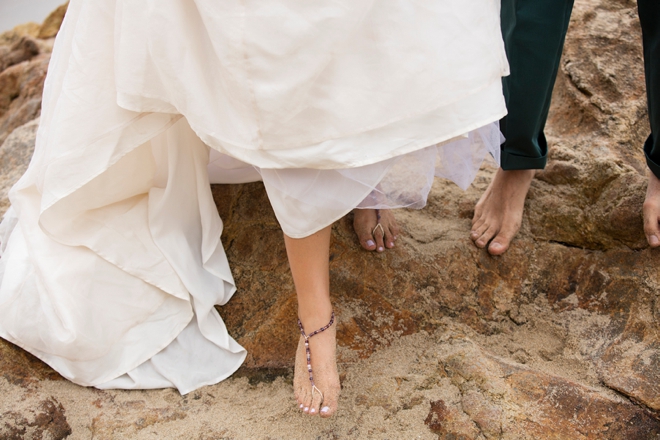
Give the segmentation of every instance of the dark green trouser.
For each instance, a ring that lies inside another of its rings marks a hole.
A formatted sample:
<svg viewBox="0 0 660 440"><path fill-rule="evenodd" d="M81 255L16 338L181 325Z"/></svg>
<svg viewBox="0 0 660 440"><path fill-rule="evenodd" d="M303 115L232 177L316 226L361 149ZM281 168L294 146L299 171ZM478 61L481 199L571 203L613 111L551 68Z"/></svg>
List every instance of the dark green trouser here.
<svg viewBox="0 0 660 440"><path fill-rule="evenodd" d="M648 110L651 128L651 133L644 146L648 166L655 175L660 179L660 0L638 0L638 10L642 28L648 105Z"/></svg>
<svg viewBox="0 0 660 440"><path fill-rule="evenodd" d="M504 93L509 114L501 122L501 129L507 141L502 145L501 165L504 170L525 169L541 169L545 166L547 158L547 144L543 131L547 117L553 88L559 65L565 37L573 5L573 0L502 0L501 16L502 20L502 32L511 69L511 75L503 79ZM659 0L646 0L655 5Z"/></svg>
<svg viewBox="0 0 660 440"><path fill-rule="evenodd" d="M501 129L506 139L502 147L501 165L504 170L525 169L543 169L547 158L547 144L543 131L547 117L550 101L573 5L573 0L502 0L502 30L512 74L503 80L504 92L509 113L501 122ZM638 9L642 28L648 105L651 133L644 146L648 167L660 179L660 0L638 0Z"/></svg>

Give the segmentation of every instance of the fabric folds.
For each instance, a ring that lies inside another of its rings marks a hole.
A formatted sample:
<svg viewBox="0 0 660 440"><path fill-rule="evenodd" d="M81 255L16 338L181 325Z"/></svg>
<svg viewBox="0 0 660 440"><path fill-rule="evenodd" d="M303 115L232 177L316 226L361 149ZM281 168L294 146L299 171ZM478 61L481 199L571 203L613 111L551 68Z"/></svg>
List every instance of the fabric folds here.
<svg viewBox="0 0 660 440"><path fill-rule="evenodd" d="M228 333L215 306L226 304L236 289L220 239L223 226L211 195L210 183L235 183L263 180L273 207L285 234L302 238L326 226L356 207L423 207L434 176L448 177L465 189L488 154L498 158L499 134L496 123L505 113L500 80L509 72L499 31L499 0L435 0L427 2L340 0L312 2L300 0L71 0L64 23L57 37L44 90L41 119L34 156L28 170L10 192L11 207L0 226L3 253L0 262L0 336L29 351L75 383L102 388L145 388L176 387L182 394L226 378L240 366L247 353Z"/></svg>

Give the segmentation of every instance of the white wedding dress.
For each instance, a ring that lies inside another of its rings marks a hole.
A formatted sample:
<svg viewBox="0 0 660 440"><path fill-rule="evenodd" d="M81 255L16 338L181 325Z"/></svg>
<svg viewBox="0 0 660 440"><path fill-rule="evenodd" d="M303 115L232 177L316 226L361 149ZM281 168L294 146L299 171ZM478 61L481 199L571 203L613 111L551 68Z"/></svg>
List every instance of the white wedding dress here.
<svg viewBox="0 0 660 440"><path fill-rule="evenodd" d="M34 156L28 170L10 192L11 207L1 224L0 336L29 351L75 383L102 388L143 388L176 387L182 394L230 376L245 359L245 350L231 338L214 306L225 304L236 290L220 239L222 225L208 184L263 180L282 230L291 237L304 237L334 222L355 207L423 207L435 173L467 188L486 155L498 156L500 137L496 122L506 113L500 79L508 70L499 28L499 0L429 0L424 2L393 0L71 0L65 21L57 38L44 91L42 116Z"/></svg>

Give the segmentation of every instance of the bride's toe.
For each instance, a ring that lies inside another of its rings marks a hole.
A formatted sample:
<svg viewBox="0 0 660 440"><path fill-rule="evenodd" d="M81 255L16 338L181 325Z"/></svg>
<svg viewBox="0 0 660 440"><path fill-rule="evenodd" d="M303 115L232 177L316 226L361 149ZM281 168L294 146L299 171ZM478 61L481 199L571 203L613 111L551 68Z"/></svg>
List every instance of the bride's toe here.
<svg viewBox="0 0 660 440"><path fill-rule="evenodd" d="M338 407L339 389L338 387L336 390L329 390L324 397L323 403L319 411L319 415L324 418L331 417L336 411Z"/></svg>
<svg viewBox="0 0 660 440"><path fill-rule="evenodd" d="M298 409L302 411L307 412L311 404L312 399L308 392L305 388L302 388L297 391L297 401Z"/></svg>
<svg viewBox="0 0 660 440"><path fill-rule="evenodd" d="M296 391L295 394L296 402L300 410L301 409L302 410L304 406L304 393L299 391Z"/></svg>
<svg viewBox="0 0 660 440"><path fill-rule="evenodd" d="M306 413L309 413L311 409L312 405L312 398L311 393L307 392L306 391L302 404L302 411Z"/></svg>

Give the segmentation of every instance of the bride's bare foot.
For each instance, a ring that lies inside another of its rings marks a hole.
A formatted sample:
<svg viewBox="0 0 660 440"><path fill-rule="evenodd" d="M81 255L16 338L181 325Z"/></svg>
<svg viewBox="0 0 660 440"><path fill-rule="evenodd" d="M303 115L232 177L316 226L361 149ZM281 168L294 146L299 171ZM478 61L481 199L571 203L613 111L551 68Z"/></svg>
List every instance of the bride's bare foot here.
<svg viewBox="0 0 660 440"><path fill-rule="evenodd" d="M660 180L651 172L649 172L649 179L645 201L643 205L644 227L644 231L650 246L654 248L660 246L660 230L659 226L660 220Z"/></svg>
<svg viewBox="0 0 660 440"><path fill-rule="evenodd" d="M520 228L522 220L525 199L536 170L512 170L506 171L499 168L489 186L477 204L472 222L471 238L477 247L482 248L488 246L488 252L493 255L501 255L508 249L512 240Z"/></svg>
<svg viewBox="0 0 660 440"><path fill-rule="evenodd" d="M294 379L294 391L300 410L311 415L319 415L323 417L329 417L336 413L340 391L340 384L336 362L336 324L333 324L323 332L319 333L308 339L310 347L312 371L315 386L321 391L322 395L316 389L312 394L312 387L309 377L305 346L305 339L301 336L299 342L296 357ZM309 333L327 324L327 322L314 329L304 329Z"/></svg>
<svg viewBox="0 0 660 440"><path fill-rule="evenodd" d="M285 235L284 237L298 300L298 314L306 337L301 337L296 355L294 382L294 392L301 410L308 414L329 417L336 412L340 390L340 385L336 362L336 324L331 320L332 312L329 290L329 253L331 225L303 239L294 239ZM305 348L305 339L309 342L311 366L315 386L314 393L307 365L307 356Z"/></svg>
<svg viewBox="0 0 660 440"><path fill-rule="evenodd" d="M354 229L362 246L365 250L382 252L387 248L393 248L400 231L395 218L390 210L360 209L353 209L354 218L353 223ZM382 230L377 228L378 222L382 226ZM377 216L380 215L380 220Z"/></svg>

